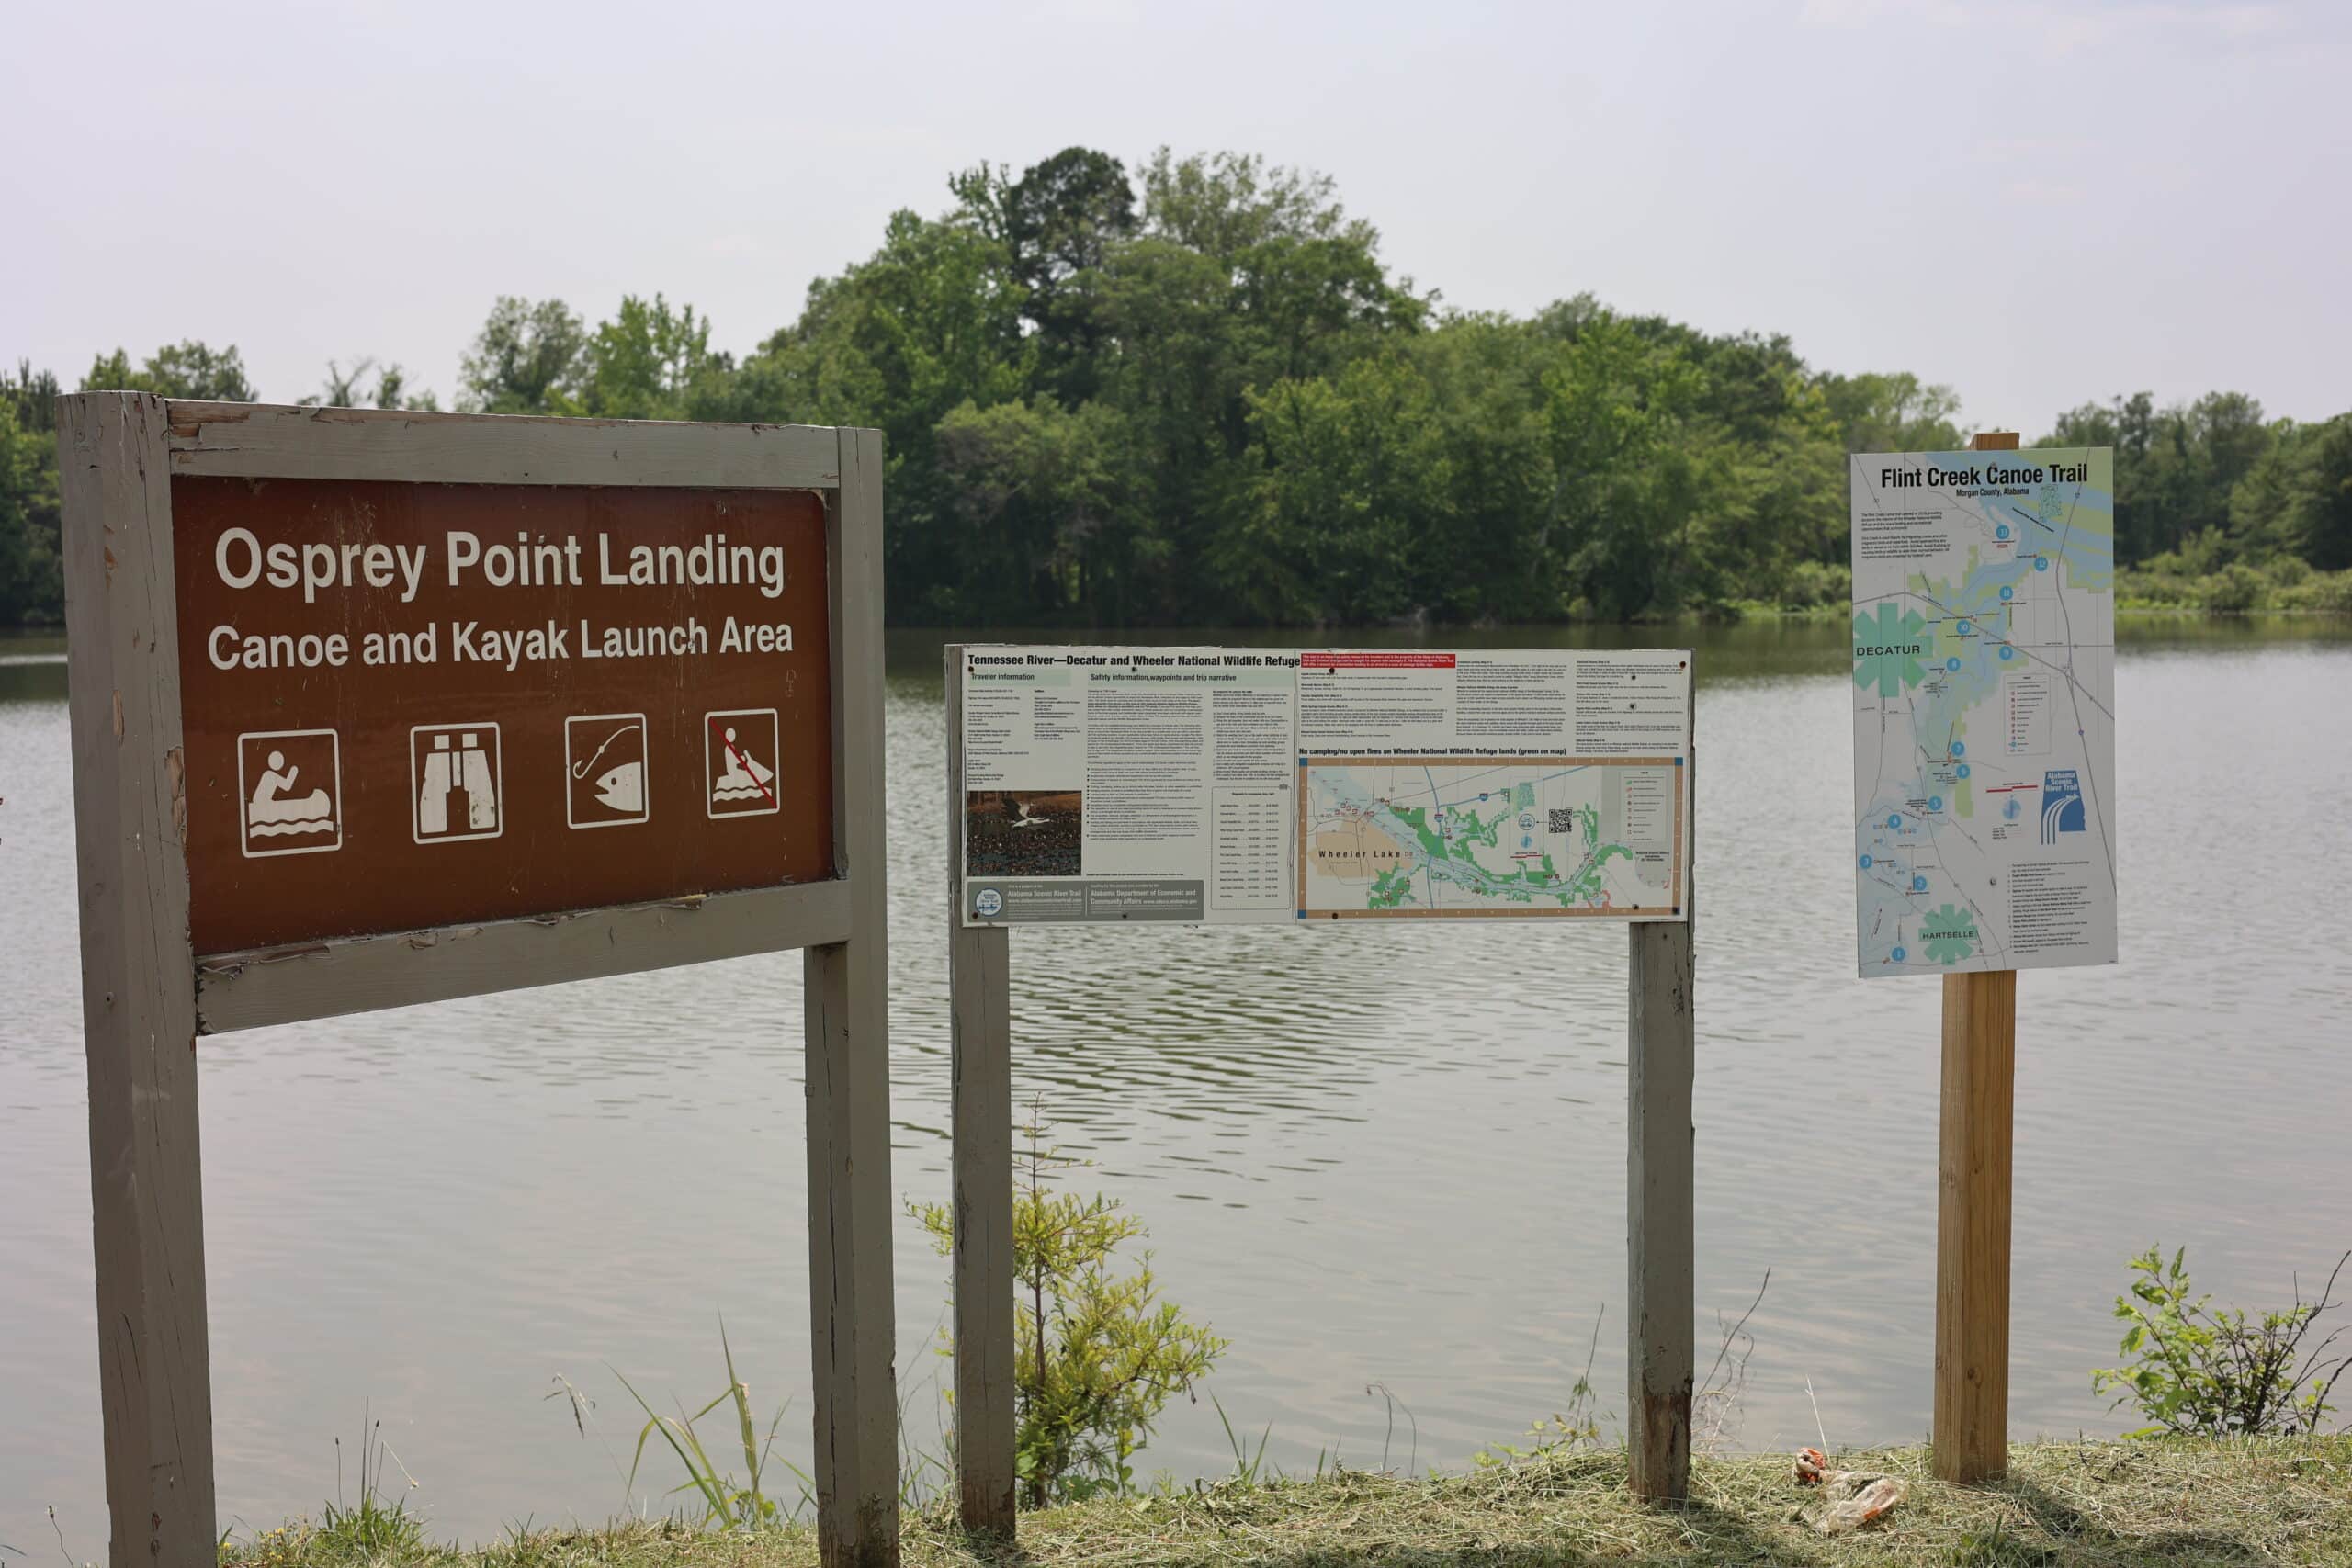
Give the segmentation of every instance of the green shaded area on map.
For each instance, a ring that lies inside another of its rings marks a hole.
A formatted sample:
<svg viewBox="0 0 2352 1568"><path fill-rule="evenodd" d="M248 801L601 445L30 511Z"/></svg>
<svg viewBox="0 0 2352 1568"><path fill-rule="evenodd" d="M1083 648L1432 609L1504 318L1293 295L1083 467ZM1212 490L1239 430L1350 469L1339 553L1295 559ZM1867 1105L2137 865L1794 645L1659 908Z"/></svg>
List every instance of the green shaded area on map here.
<svg viewBox="0 0 2352 1568"><path fill-rule="evenodd" d="M1874 685L1882 697L1893 697L1926 678L1923 661L1928 651L1928 641L1923 635L1927 622L1918 611L1882 603L1875 607L1875 615L1859 615L1853 624L1855 685L1867 689Z"/></svg>
<svg viewBox="0 0 2352 1568"><path fill-rule="evenodd" d="M1563 909L1650 908L1664 902L1662 886L1645 882L1634 845L1603 839L1603 795L1612 820L1621 808L1623 776L1611 768L1580 764L1504 762L1468 773L1402 762L1318 766L1303 780L1309 813L1307 864L1313 907L1384 908L1473 909L1484 903L1554 906ZM1327 831L1334 836L1340 864L1358 855L1363 834L1375 835L1402 849L1408 860L1382 870L1370 880L1318 869L1313 840ZM1651 830L1665 829L1673 818L1645 816ZM1658 781L1668 794L1649 798L1670 801L1677 779ZM1670 847L1663 836L1645 847L1656 852Z"/></svg>
<svg viewBox="0 0 2352 1568"><path fill-rule="evenodd" d="M1919 939L1926 956L1933 963L1951 964L1968 957L1975 949L1980 940L1977 922L1973 913L1948 903L1920 918Z"/></svg>

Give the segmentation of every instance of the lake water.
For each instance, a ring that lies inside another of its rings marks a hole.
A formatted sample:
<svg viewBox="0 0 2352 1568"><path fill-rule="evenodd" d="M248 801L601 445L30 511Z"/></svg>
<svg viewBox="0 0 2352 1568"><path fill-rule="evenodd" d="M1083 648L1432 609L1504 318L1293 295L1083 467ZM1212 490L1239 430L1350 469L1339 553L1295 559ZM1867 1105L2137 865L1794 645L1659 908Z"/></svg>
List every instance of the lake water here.
<svg viewBox="0 0 2352 1568"><path fill-rule="evenodd" d="M223 1522L260 1528L328 1500L369 1403L438 1535L481 1539L518 1519L603 1518L619 1510L638 1419L615 1374L695 1406L720 1390L719 1314L763 1412L789 1398L781 1450L806 1463L808 1361L798 960L782 956L206 1040L201 1081L213 1371ZM1016 1093L1041 1100L1059 1142L1148 1223L1166 1292L1233 1342L1207 1387L1278 1462L1452 1465L1561 1406L1589 1352L1605 1415L1623 1412L1624 934L1615 931L1513 924L1015 932ZM2352 855L2352 628L2129 625L2118 674L2122 964L2024 976L2019 998L2012 1418L2017 1436L2121 1430L2087 1378L2115 1356L2109 1305L2138 1247L2187 1243L2200 1284L2243 1304L2277 1303L2352 1243L2352 960L2335 898ZM1939 987L1852 977L1849 716L1842 629L1834 624L1700 631L1698 1232L1702 1365L1770 1268L1732 1444L1770 1450L1816 1440L1808 1380L1831 1444L1917 1439L1930 1418ZM63 666L55 642L0 645L0 1545L48 1553L51 1504L77 1561L105 1551ZM940 637L893 637L888 688L895 1185L910 1199L944 1196L948 1147ZM946 1269L910 1222L898 1231L899 1374L912 1438L937 1448ZM1173 1408L1141 1464L1191 1477L1230 1465L1219 1418L1206 1401ZM559 1376L596 1401L587 1438L576 1432Z"/></svg>

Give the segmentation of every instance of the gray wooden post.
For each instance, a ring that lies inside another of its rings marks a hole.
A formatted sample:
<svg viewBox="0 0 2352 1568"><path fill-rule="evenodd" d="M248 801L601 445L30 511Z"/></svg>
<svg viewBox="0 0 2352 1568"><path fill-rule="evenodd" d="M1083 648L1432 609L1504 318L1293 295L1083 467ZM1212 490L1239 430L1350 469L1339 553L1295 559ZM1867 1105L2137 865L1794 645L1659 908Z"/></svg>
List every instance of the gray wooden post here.
<svg viewBox="0 0 2352 1568"><path fill-rule="evenodd" d="M1014 1312L1009 932L1001 927L965 927L962 670L962 645L945 649L947 744L948 946L951 993L956 1447L961 1523L967 1530L1009 1537L1015 1529Z"/></svg>
<svg viewBox="0 0 2352 1568"><path fill-rule="evenodd" d="M882 449L878 432L842 429L839 491L829 515L835 703L835 849L837 870L848 879L852 908L849 941L806 950L808 1146L815 1460L820 1552L826 1568L893 1568L899 1562L898 1463L888 1091L885 781L882 722Z"/></svg>
<svg viewBox="0 0 2352 1568"><path fill-rule="evenodd" d="M164 405L146 393L91 393L61 400L59 426L84 1001L89 1095L96 1282L111 1564L209 1564L216 1559L215 1488L199 1168L195 976L189 933L177 640Z"/></svg>
<svg viewBox="0 0 2352 1568"><path fill-rule="evenodd" d="M1685 787L1692 811L1692 863L1682 922L1630 925L1628 1221L1630 1483L1634 1494L1649 1501L1679 1502L1688 1497L1694 1376L1694 1140L1692 1111L1694 1054L1695 745Z"/></svg>

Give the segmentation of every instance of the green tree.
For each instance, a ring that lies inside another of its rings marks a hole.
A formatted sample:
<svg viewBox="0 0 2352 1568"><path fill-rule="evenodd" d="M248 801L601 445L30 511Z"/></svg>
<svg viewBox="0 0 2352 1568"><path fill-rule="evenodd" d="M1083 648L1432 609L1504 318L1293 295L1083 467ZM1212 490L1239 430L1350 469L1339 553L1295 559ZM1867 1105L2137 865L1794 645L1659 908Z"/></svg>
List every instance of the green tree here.
<svg viewBox="0 0 2352 1568"><path fill-rule="evenodd" d="M373 407L379 409L437 412L438 401L430 390L409 392L404 369L397 363L380 366L373 356L361 356L345 372L338 361L329 360L322 391L300 399L300 405L348 408ZM375 378L371 389L367 383L371 372Z"/></svg>
<svg viewBox="0 0 2352 1568"><path fill-rule="evenodd" d="M1250 397L1253 436L1261 459L1250 502L1217 536L1211 567L1223 594L1252 619L1290 624L1329 621L1360 625L1396 619L1420 607L1412 556L1415 538L1459 538L1449 497L1453 475L1432 389L1415 366L1401 357L1356 361L1331 378L1282 380Z"/></svg>
<svg viewBox="0 0 2352 1568"><path fill-rule="evenodd" d="M0 376L0 627L61 621L62 615L62 537L54 417L56 378L21 364L13 378Z"/></svg>
<svg viewBox="0 0 2352 1568"><path fill-rule="evenodd" d="M1119 411L1157 514L1170 569L1136 598L1142 615L1154 619L1222 619L1233 612L1222 578L1191 565L1238 553L1219 547L1219 535L1250 518L1259 463L1253 451L1252 395L1285 379L1303 381L1335 374L1350 361L1375 354L1391 336L1419 332L1430 303L1387 276L1372 226L1347 219L1325 180L1235 155L1177 160L1163 149L1144 170L1145 213L1136 238L1111 248L1103 262L1099 299L1106 351L1100 398Z"/></svg>
<svg viewBox="0 0 2352 1568"><path fill-rule="evenodd" d="M1816 378L1846 452L1916 452L1962 449L1968 441L1959 423L1962 402L1950 386L1926 384L1913 372L1842 375L1825 372Z"/></svg>
<svg viewBox="0 0 2352 1568"><path fill-rule="evenodd" d="M1013 1211L1016 1464L1023 1502L1031 1508L1133 1490L1133 1461L1167 1403L1204 1379L1227 1345L1161 1296L1148 1254L1133 1273L1114 1270L1114 1254L1147 1232L1115 1200L1051 1190L1047 1185L1055 1171L1079 1163L1041 1145L1040 1124L1033 1118L1019 1165ZM909 1204L943 1257L953 1253L955 1214L947 1204Z"/></svg>
<svg viewBox="0 0 2352 1568"><path fill-rule="evenodd" d="M942 624L967 604L1019 595L1019 586L967 581L955 544L956 525L937 447L936 430L951 412L967 403L978 410L1028 397L1036 353L1023 321L1023 291L1012 274L1010 252L981 214L961 207L945 218L927 220L908 210L892 215L880 250L839 276L813 283L800 320L767 339L737 375L733 418L875 426L884 433L887 468L886 563L896 615L921 624Z"/></svg>
<svg viewBox="0 0 2352 1568"><path fill-rule="evenodd" d="M1405 352L1432 393L1435 423L1424 440L1442 454L1447 471L1442 525L1418 529L1409 540L1414 613L1449 623L1558 619L1565 613L1560 542L1552 510L1557 484L1544 412L1543 375L1555 348L1520 324L1503 316L1454 316L1408 341Z"/></svg>
<svg viewBox="0 0 2352 1568"><path fill-rule="evenodd" d="M2276 437L2257 400L2240 393L2211 392L2191 403L2158 410L2151 394L2143 392L2101 404L2085 404L2062 415L2043 445L2114 446L2117 453L2116 526L2118 563L2135 564L2201 541L2200 553L2215 568L2235 558L2250 546L2233 527L2232 493L2256 469Z"/></svg>
<svg viewBox="0 0 2352 1568"><path fill-rule="evenodd" d="M1076 407L1093 395L1100 382L1100 355L1109 344L1100 299L1102 271L1114 247L1138 229L1134 191L1120 160L1096 150L1074 146L1026 169L1017 183L984 166L959 175L951 185L974 220L1006 247L1012 277L1023 291L1024 315L1036 330L1038 380L1068 406Z"/></svg>
<svg viewBox="0 0 2352 1568"><path fill-rule="evenodd" d="M1821 606L1849 592L1846 454L1961 446L1958 396L1910 371L1817 371L1780 333L1711 333L1660 315L1621 315L1582 293L1523 317L1445 311L1383 259L1377 230L1345 209L1330 178L1235 152L1181 156L1163 147L1134 167L1100 150L1073 145L1020 171L985 163L951 175L945 211L892 213L873 254L810 286L799 314L739 363L710 346L711 323L693 308L631 295L591 331L562 300L501 297L464 355L458 407L487 412L876 425L886 436L886 570L894 620L931 624L1448 623L1734 613L1749 601ZM2068 411L2047 442L2117 450L2117 560L2171 602L2335 606L2352 591L2308 570L2352 568L2352 414L2312 425L2267 418L2253 398L2225 391L2163 408L2145 391ZM121 350L96 360L84 386L142 388L177 397L252 398L237 353L188 341L134 366ZM13 604L43 595L43 457L12 468L11 533L0 547ZM395 366L329 364L326 402L431 408ZM18 436L37 424L19 398Z"/></svg>
<svg viewBox="0 0 2352 1568"><path fill-rule="evenodd" d="M2352 569L2352 414L2342 414L2321 423L2302 424L2279 421L2269 447L2234 488L2230 498L2231 527L2259 556L2287 555L2326 572Z"/></svg>
<svg viewBox="0 0 2352 1568"><path fill-rule="evenodd" d="M235 344L217 352L197 339L160 348L134 370L123 349L97 356L80 385L80 390L135 390L175 399L247 402L258 400Z"/></svg>
<svg viewBox="0 0 2352 1568"><path fill-rule="evenodd" d="M47 371L35 372L28 361L20 361L14 374L0 371L0 401L12 411L19 429L40 434L53 434L56 425L57 400L61 393L60 382L53 373Z"/></svg>
<svg viewBox="0 0 2352 1568"><path fill-rule="evenodd" d="M2288 519L2288 536L2297 553L2311 565L2329 572L2352 569L2352 413L2340 414L2318 425L2305 427L2299 444L2301 450L2297 485Z"/></svg>
<svg viewBox="0 0 2352 1568"><path fill-rule="evenodd" d="M1558 508L1566 540L1568 589L1600 617L1626 619L1708 605L1728 597L1736 575L1711 543L1724 539L1737 496L1732 456L1722 434L1701 415L1707 380L1684 347L1655 345L1629 323L1603 319L1586 327L1546 377L1547 413L1560 491Z"/></svg>
<svg viewBox="0 0 2352 1568"><path fill-rule="evenodd" d="M1717 338L1637 322L1654 341L1679 347L1703 373L1696 429L1722 444L1724 487L1708 504L1709 602L1784 597L1783 583L1792 565L1842 564L1849 558L1848 436L1823 380L1809 370L1786 336L1747 333ZM1947 431L1930 423L1901 432L1905 437L1942 436ZM1926 406L1945 406L1946 398L1920 393Z"/></svg>
<svg viewBox="0 0 2352 1568"><path fill-rule="evenodd" d="M586 335L580 318L560 299L534 302L517 296L501 296L462 360L458 407L467 412L527 414L554 413L571 398L586 348Z"/></svg>
<svg viewBox="0 0 2352 1568"><path fill-rule="evenodd" d="M1042 394L1025 402L1004 402L984 410L968 401L952 411L937 428L937 451L950 502L946 522L954 530L950 547L971 591L958 600L956 620L967 625L1051 623L1092 611L1118 619L1125 584L1148 540L1138 536L1139 517L1127 505L1130 484L1116 413L1092 402L1071 411Z"/></svg>
<svg viewBox="0 0 2352 1568"><path fill-rule="evenodd" d="M1104 277L1104 312L1116 346L1101 400L1118 412L1132 444L1129 454L1157 514L1161 570L1139 575L1130 598L1136 619L1147 620L1222 619L1211 607L1219 595L1193 567L1205 558L1216 528L1244 506L1249 479L1246 395L1251 381L1240 369L1232 344L1238 329L1230 312L1230 275L1214 260L1162 238L1148 237L1123 248Z"/></svg>
<svg viewBox="0 0 2352 1568"><path fill-rule="evenodd" d="M2340 1348L2341 1327L2327 1333L2320 1319L2335 1306L2334 1289L2352 1254L2341 1257L2314 1300L2298 1297L2290 1307L2250 1316L2239 1309L2211 1309L2211 1296L2193 1296L2182 1247L2167 1264L2156 1245L2130 1261L2134 1277L2128 1294L2116 1298L2114 1315L2127 1325L2119 1348L2133 1364L2092 1371L2094 1392L2120 1391L2114 1405L2135 1404L2153 1423L2127 1436L2182 1435L2218 1438L2318 1432L2333 1406L2329 1395L2352 1366L2352 1354Z"/></svg>
<svg viewBox="0 0 2352 1568"><path fill-rule="evenodd" d="M650 301L625 295L614 318L600 323L586 342L577 393L566 398L563 411L610 418L667 420L703 418L729 402L732 358L708 348L710 322L687 304L673 310L661 293Z"/></svg>
<svg viewBox="0 0 2352 1568"><path fill-rule="evenodd" d="M1205 255L1234 258L1270 240L1352 237L1364 249L1374 248L1377 237L1367 223L1348 220L1330 176L1269 164L1261 156L1229 152L1178 158L1165 146L1158 149L1143 172L1148 231Z"/></svg>

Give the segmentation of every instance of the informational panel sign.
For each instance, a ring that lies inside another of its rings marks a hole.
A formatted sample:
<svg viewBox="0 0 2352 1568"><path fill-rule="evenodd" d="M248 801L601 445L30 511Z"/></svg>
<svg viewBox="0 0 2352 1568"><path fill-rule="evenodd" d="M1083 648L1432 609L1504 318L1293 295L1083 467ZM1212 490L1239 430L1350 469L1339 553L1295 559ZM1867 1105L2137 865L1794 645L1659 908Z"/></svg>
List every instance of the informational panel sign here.
<svg viewBox="0 0 2352 1568"><path fill-rule="evenodd" d="M1357 651L1023 647L967 649L962 668L964 919L967 924L1162 920L1247 924L1307 919L1560 917L1672 920L1685 918L1690 818L1690 656L1687 651Z"/></svg>
<svg viewBox="0 0 2352 1568"><path fill-rule="evenodd" d="M2112 450L2091 448L1853 456L1851 462L1856 845L1859 970L1862 977L2115 963L2116 957Z"/></svg>
<svg viewBox="0 0 2352 1568"><path fill-rule="evenodd" d="M964 854L967 918L971 923L1159 920L1246 923L1290 919L1295 653L1205 649L994 648L967 650L964 669Z"/></svg>
<svg viewBox="0 0 2352 1568"><path fill-rule="evenodd" d="M1296 908L1305 918L1571 916L1665 920L1683 918L1692 686L1690 652L1442 651L1304 652L1298 664L1300 860Z"/></svg>
<svg viewBox="0 0 2352 1568"><path fill-rule="evenodd" d="M489 485L180 476L171 479L186 758L189 919L195 952L207 954L816 880L832 875L833 769L824 505L811 491Z"/></svg>

